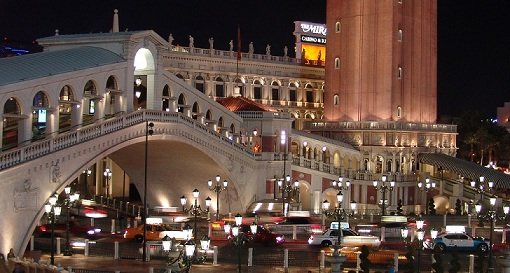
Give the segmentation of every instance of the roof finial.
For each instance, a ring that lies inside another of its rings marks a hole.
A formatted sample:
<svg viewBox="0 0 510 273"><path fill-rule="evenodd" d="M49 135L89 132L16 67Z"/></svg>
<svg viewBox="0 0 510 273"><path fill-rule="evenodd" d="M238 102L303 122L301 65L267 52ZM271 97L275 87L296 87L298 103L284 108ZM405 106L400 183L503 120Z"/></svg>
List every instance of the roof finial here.
<svg viewBox="0 0 510 273"><path fill-rule="evenodd" d="M119 32L119 24L118 11L116 8L114 11L113 21L113 25L112 32Z"/></svg>

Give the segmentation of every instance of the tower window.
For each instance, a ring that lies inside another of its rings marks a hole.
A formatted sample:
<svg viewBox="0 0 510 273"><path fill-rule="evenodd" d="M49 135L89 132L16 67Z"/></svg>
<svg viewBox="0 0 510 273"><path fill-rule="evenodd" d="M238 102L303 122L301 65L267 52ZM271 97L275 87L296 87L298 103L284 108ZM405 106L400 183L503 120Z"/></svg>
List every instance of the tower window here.
<svg viewBox="0 0 510 273"><path fill-rule="evenodd" d="M397 109L397 118L401 118L402 114L402 110L401 106L398 106Z"/></svg>
<svg viewBox="0 0 510 273"><path fill-rule="evenodd" d="M399 29L397 34L397 38L399 42L402 42L403 34L403 30L401 29Z"/></svg>
<svg viewBox="0 0 510 273"><path fill-rule="evenodd" d="M340 59L337 57L336 56L334 63L335 69L339 69L340 67Z"/></svg>
<svg viewBox="0 0 510 273"><path fill-rule="evenodd" d="M341 24L338 20L335 25L335 31L336 33L340 33L341 31Z"/></svg>
<svg viewBox="0 0 510 273"><path fill-rule="evenodd" d="M339 95L337 94L336 93L333 97L333 105L339 105Z"/></svg>
<svg viewBox="0 0 510 273"><path fill-rule="evenodd" d="M402 72L403 74L402 68L400 65L398 68L397 74L397 78L400 79L402 78Z"/></svg>

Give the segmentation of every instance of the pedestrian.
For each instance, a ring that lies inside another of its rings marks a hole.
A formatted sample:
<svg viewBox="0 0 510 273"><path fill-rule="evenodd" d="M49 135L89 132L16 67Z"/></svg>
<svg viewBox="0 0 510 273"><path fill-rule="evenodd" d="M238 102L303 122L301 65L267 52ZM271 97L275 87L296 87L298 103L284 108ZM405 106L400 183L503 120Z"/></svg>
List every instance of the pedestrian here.
<svg viewBox="0 0 510 273"><path fill-rule="evenodd" d="M15 256L13 248L11 248L8 253L7 256L8 259L13 258L15 258Z"/></svg>
<svg viewBox="0 0 510 273"><path fill-rule="evenodd" d="M395 271L394 267L390 267L389 271L387 272L390 273L395 273Z"/></svg>
<svg viewBox="0 0 510 273"><path fill-rule="evenodd" d="M24 273L26 272L24 267L21 263L17 262L17 264L16 262L13 270L12 273Z"/></svg>

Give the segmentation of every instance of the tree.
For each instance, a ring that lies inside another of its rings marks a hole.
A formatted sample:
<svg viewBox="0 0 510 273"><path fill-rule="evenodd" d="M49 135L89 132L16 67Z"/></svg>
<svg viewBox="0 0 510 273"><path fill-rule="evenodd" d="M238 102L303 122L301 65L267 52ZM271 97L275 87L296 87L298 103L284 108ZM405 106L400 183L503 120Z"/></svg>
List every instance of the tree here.
<svg viewBox="0 0 510 273"><path fill-rule="evenodd" d="M457 215L461 215L462 213L462 204L460 199L457 199L455 205L455 214Z"/></svg>
<svg viewBox="0 0 510 273"><path fill-rule="evenodd" d="M397 215L403 215L402 204L402 199L399 199L397 205L396 212L397 210Z"/></svg>
<svg viewBox="0 0 510 273"><path fill-rule="evenodd" d="M436 213L435 207L434 200L433 198L430 198L428 203L429 213L431 215L435 215Z"/></svg>

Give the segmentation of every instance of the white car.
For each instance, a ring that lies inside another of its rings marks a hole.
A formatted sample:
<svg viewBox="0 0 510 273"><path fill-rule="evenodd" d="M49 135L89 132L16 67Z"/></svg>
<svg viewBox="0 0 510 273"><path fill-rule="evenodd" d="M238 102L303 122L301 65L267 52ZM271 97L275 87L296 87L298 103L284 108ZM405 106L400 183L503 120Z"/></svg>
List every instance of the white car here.
<svg viewBox="0 0 510 273"><path fill-rule="evenodd" d="M368 235L363 236L354 231L350 229L342 229L341 246L344 247L360 247L365 245L370 248L378 248L381 243L380 239L376 236ZM322 234L314 234L309 237L308 241L309 245L313 245L330 246L336 244L338 239L338 230L334 229L328 229Z"/></svg>

